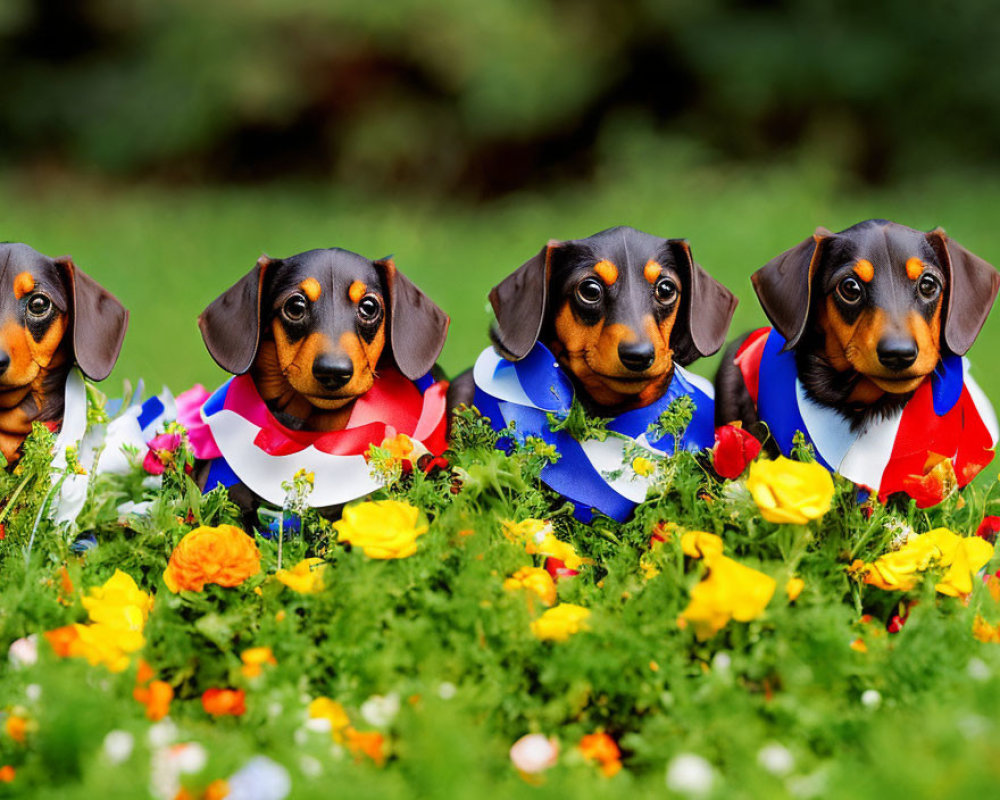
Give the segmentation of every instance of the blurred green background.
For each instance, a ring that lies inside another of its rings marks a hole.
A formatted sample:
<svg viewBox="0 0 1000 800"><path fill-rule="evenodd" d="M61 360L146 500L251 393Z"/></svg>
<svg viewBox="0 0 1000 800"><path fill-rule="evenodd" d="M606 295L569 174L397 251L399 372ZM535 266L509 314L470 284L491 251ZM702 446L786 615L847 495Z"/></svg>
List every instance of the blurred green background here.
<svg viewBox="0 0 1000 800"><path fill-rule="evenodd" d="M625 0L615 3L532 0L325 2L321 0L3 0L0 11L0 238L25 241L51 255L66 253L121 297L134 314L119 367L104 388L114 394L125 377L181 390L197 380L213 386L223 377L204 350L195 322L199 310L252 266L261 251L280 257L314 247L342 246L375 258L394 253L398 264L452 315L454 327L441 363L451 373L468 366L487 341L486 291L551 238L578 238L619 223L690 240L697 260L742 297L732 334L764 321L749 288L748 273L822 225L836 230L878 215L924 229L940 225L978 255L1000 264L1000 58L1000 6L978 1L927 4L817 0ZM1000 345L1000 321L992 318L971 355L987 393L1000 399L1000 374L989 355ZM695 370L711 375L715 360L705 360Z"/></svg>

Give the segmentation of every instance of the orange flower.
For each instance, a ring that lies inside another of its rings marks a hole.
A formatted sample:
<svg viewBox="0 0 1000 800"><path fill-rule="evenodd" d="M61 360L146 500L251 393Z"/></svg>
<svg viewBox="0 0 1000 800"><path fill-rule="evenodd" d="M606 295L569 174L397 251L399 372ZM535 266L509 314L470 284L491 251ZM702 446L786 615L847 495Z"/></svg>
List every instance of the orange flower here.
<svg viewBox="0 0 1000 800"><path fill-rule="evenodd" d="M12 714L7 717L5 724L5 731L13 740L19 744L25 744L28 726L28 722L25 718Z"/></svg>
<svg viewBox="0 0 1000 800"><path fill-rule="evenodd" d="M616 743L608 734L601 732L582 736L578 747L584 757L588 760L596 761L599 765L603 774L610 778L619 772L622 768L620 751Z"/></svg>
<svg viewBox="0 0 1000 800"><path fill-rule="evenodd" d="M245 712L245 692L241 690L212 688L205 691L201 697L202 706L207 713L213 716L242 716Z"/></svg>
<svg viewBox="0 0 1000 800"><path fill-rule="evenodd" d="M1000 643L1000 626L994 626L989 623L982 616L977 615L974 620L972 632L974 637L980 641L986 643Z"/></svg>
<svg viewBox="0 0 1000 800"><path fill-rule="evenodd" d="M382 734L374 731L366 732L359 732L350 727L345 730L347 748L359 762L364 755L370 757L380 768L384 765L386 758L384 750L385 738Z"/></svg>
<svg viewBox="0 0 1000 800"><path fill-rule="evenodd" d="M154 680L146 687L137 686L133 691L134 699L146 706L146 717L153 721L158 721L166 717L169 712L171 702L174 696L174 690L169 684L161 680Z"/></svg>
<svg viewBox="0 0 1000 800"><path fill-rule="evenodd" d="M70 656L74 644L78 638L78 633L75 625L69 625L44 632L45 637L50 644L57 656L63 658Z"/></svg>
<svg viewBox="0 0 1000 800"><path fill-rule="evenodd" d="M203 800L222 800L229 796L230 788L227 782L223 779L216 779L209 784L206 788L203 796Z"/></svg>
<svg viewBox="0 0 1000 800"><path fill-rule="evenodd" d="M241 657L243 664L241 670L244 676L248 678L255 678L262 674L264 665L277 665L277 662L270 647L265 646L259 647L251 648L242 652Z"/></svg>
<svg viewBox="0 0 1000 800"><path fill-rule="evenodd" d="M16 772L13 766L9 765L0 766L0 782L5 783L11 783L15 778Z"/></svg>
<svg viewBox="0 0 1000 800"><path fill-rule="evenodd" d="M222 525L215 528L204 526L195 529L184 536L175 548L163 576L167 587L174 593L182 591L202 591L205 584L212 583L227 587L237 586L260 571L260 553L254 540L244 532L233 526Z"/></svg>

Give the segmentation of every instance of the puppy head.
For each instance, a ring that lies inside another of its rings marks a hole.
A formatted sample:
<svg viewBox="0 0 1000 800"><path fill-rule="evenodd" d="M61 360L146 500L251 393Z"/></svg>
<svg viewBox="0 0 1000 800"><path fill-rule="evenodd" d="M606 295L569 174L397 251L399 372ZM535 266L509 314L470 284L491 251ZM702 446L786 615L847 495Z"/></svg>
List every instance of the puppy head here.
<svg viewBox="0 0 1000 800"><path fill-rule="evenodd" d="M926 233L884 220L868 220L836 234L823 229L758 270L751 279L766 314L787 342L786 349L794 348L809 330L819 335L826 359L838 371L854 370L871 380L882 391L899 394L913 391L937 364L943 349L962 356L969 349L986 320L1000 286L1000 276L992 266L947 238L941 229Z"/></svg>
<svg viewBox="0 0 1000 800"><path fill-rule="evenodd" d="M658 238L627 227L619 227L576 241L553 242L492 290L490 297L498 322L493 335L500 353L514 361L524 357L541 337L598 405L651 402L663 392L675 362L685 365L721 348L737 299L694 262L686 241Z"/></svg>
<svg viewBox="0 0 1000 800"><path fill-rule="evenodd" d="M259 379L285 382L318 409L338 409L371 389L379 364L391 360L410 380L422 376L432 368L445 342L449 318L395 267L391 259L372 261L344 249L311 250L285 259L260 258L253 270L208 306L198 320L207 349L223 370L242 375L257 363Z"/></svg>
<svg viewBox="0 0 1000 800"><path fill-rule="evenodd" d="M118 300L75 266L69 256L52 259L23 244L0 244L0 390L28 387L44 372L58 367L70 357L74 358L85 375L94 380L103 380L111 372L120 351L127 326L128 314Z"/></svg>

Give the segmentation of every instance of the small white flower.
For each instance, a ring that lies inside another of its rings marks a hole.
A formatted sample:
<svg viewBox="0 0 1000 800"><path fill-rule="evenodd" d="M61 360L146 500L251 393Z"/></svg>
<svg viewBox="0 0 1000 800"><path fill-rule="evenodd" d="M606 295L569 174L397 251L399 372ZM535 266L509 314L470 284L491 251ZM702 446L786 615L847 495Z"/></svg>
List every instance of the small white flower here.
<svg viewBox="0 0 1000 800"><path fill-rule="evenodd" d="M164 747L174 742L178 735L178 728L168 716L150 726L147 732L147 740L150 746L157 748Z"/></svg>
<svg viewBox="0 0 1000 800"><path fill-rule="evenodd" d="M728 672L732 664L732 659L730 655L724 651L720 651L712 658L712 665L713 669L721 673L724 672Z"/></svg>
<svg viewBox="0 0 1000 800"><path fill-rule="evenodd" d="M449 700L455 697L457 693L457 688L452 682L442 682L438 688L438 696L443 700Z"/></svg>
<svg viewBox="0 0 1000 800"><path fill-rule="evenodd" d="M265 756L255 756L228 779L229 792L226 796L228 800L284 800L291 792L292 784L288 770L280 764Z"/></svg>
<svg viewBox="0 0 1000 800"><path fill-rule="evenodd" d="M313 718L309 718L304 725L305 729L315 733L328 734L332 731L332 723L330 719L326 717L317 717Z"/></svg>
<svg viewBox="0 0 1000 800"><path fill-rule="evenodd" d="M163 481L162 476L155 476L151 475L143 479L141 483L142 488L150 490L159 490L162 486Z"/></svg>
<svg viewBox="0 0 1000 800"><path fill-rule="evenodd" d="M33 683L25 686L25 694L29 701L34 702L39 702L43 692L42 688L39 684Z"/></svg>
<svg viewBox="0 0 1000 800"><path fill-rule="evenodd" d="M268 716L273 719L280 717L284 711L284 707L282 703L278 702L273 702L268 705L267 710Z"/></svg>
<svg viewBox="0 0 1000 800"><path fill-rule="evenodd" d="M559 745L557 740L540 734L528 734L517 740L510 749L509 754L511 762L519 771L531 775L540 773L556 764L559 753Z"/></svg>
<svg viewBox="0 0 1000 800"><path fill-rule="evenodd" d="M362 717L368 724L380 728L387 728L393 721L400 710L400 699L398 694L394 692L384 696L374 695L364 702L359 709Z"/></svg>
<svg viewBox="0 0 1000 800"><path fill-rule="evenodd" d="M36 664L38 659L38 637L36 633L29 636L17 639L10 645L8 654L9 660L12 666L19 669L32 666Z"/></svg>
<svg viewBox="0 0 1000 800"><path fill-rule="evenodd" d="M668 765L666 775L666 784L669 789L678 793L697 796L707 795L715 781L715 772L711 764L701 756L689 753L682 753L675 756Z"/></svg>
<svg viewBox="0 0 1000 800"><path fill-rule="evenodd" d="M874 689L869 689L861 694L861 702L863 706L872 710L876 709L881 705L882 699L880 692Z"/></svg>
<svg viewBox="0 0 1000 800"><path fill-rule="evenodd" d="M795 761L793 754L785 747L778 743L769 743L758 752L757 761L764 769L773 774L780 777L788 774L794 769Z"/></svg>
<svg viewBox="0 0 1000 800"><path fill-rule="evenodd" d="M293 735L293 739L296 745L301 746L299 747L306 745L309 740L309 732L305 727L301 727L296 729Z"/></svg>
<svg viewBox="0 0 1000 800"><path fill-rule="evenodd" d="M322 772L322 763L317 759L308 755L302 755L299 759L299 764L301 772L308 777L315 778L319 776Z"/></svg>
<svg viewBox="0 0 1000 800"><path fill-rule="evenodd" d="M171 755L179 772L189 774L201 772L207 764L208 756L206 749L198 743L191 742L173 747Z"/></svg>
<svg viewBox="0 0 1000 800"><path fill-rule="evenodd" d="M134 749L134 737L131 733L121 730L112 730L105 737L103 741L103 751L107 759L113 764L120 764L129 759Z"/></svg>
<svg viewBox="0 0 1000 800"><path fill-rule="evenodd" d="M973 657L968 662L966 670L969 677L974 680L979 682L983 682L989 679L991 675L991 669L984 661L977 657Z"/></svg>

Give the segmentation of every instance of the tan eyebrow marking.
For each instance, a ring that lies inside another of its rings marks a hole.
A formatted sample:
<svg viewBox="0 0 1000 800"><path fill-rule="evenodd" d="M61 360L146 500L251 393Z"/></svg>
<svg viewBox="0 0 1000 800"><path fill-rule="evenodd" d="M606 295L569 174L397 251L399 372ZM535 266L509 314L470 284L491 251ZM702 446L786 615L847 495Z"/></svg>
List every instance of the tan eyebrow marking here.
<svg viewBox="0 0 1000 800"><path fill-rule="evenodd" d="M367 291L366 285L361 281L357 281L352 282L348 291L348 295L352 302L356 304L362 299Z"/></svg>
<svg viewBox="0 0 1000 800"><path fill-rule="evenodd" d="M595 272L608 287L614 284L618 278L618 268L611 262L605 259L596 263L593 268Z"/></svg>
<svg viewBox="0 0 1000 800"><path fill-rule="evenodd" d="M14 294L17 299L21 299L35 288L35 281L33 276L29 272L25 271L18 274L14 279L13 286Z"/></svg>
<svg viewBox="0 0 1000 800"><path fill-rule="evenodd" d="M305 279L300 283L299 287L311 302L316 302L321 295L322 291L320 284L315 278L310 277Z"/></svg>
<svg viewBox="0 0 1000 800"><path fill-rule="evenodd" d="M914 281L918 279L924 270L924 264L918 257L911 257L906 262L905 267L908 278Z"/></svg>
<svg viewBox="0 0 1000 800"><path fill-rule="evenodd" d="M861 280L866 283L870 282L874 276L874 267L872 263L866 259L859 259L854 266L854 271Z"/></svg>
<svg viewBox="0 0 1000 800"><path fill-rule="evenodd" d="M662 266L654 260L650 259L646 264L643 271L644 278L649 284L654 284L662 272Z"/></svg>

